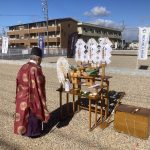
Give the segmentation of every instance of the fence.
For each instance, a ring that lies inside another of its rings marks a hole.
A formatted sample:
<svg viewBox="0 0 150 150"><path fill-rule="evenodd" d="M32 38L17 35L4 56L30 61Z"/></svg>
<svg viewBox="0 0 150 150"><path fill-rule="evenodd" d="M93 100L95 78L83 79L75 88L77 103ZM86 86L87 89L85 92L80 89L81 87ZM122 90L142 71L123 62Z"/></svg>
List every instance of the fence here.
<svg viewBox="0 0 150 150"><path fill-rule="evenodd" d="M30 54L31 50L31 49L15 48L9 48L7 54L2 53L2 51L0 48L0 59L7 59L11 60L24 59L28 58ZM48 49L44 49L43 54L44 52L44 57L53 56L66 56L67 54L67 49L54 48L50 48Z"/></svg>

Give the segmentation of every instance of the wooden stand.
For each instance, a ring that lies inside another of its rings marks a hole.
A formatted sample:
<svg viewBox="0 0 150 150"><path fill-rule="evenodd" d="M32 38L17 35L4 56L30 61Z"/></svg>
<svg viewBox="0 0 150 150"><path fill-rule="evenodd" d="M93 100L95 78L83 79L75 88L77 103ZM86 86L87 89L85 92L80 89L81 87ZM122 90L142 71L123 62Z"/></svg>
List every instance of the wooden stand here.
<svg viewBox="0 0 150 150"><path fill-rule="evenodd" d="M73 108L72 112L74 113L76 112L75 103L77 103L77 112L79 112L81 108L83 109L87 109L89 112L89 129L90 131L94 128L100 123L104 121L108 116L108 98L109 82L110 76L104 76L104 73L102 76L98 76L100 75L93 77L89 76L83 77L85 76L76 76L76 75L71 77L73 82L73 90L72 88L69 92L65 92L64 89L59 88L57 91L59 91L60 103L60 116L61 120L63 118L62 109L62 93L66 93L66 103L68 106L69 100L69 94L72 94L73 104ZM92 93L87 97L89 102L88 107L81 106L81 98L85 96L81 94L82 88L82 86L84 85L88 86L86 84L82 84L82 79L83 81L88 80L93 80L97 82L100 82L100 85L98 89L95 90L97 91L96 95L92 95ZM91 114L94 110L95 114L95 122L93 128L91 125ZM100 118L98 120L97 117L98 112L100 114ZM75 100L75 96L78 96L78 100L76 102ZM69 114L69 109L67 106L67 114ZM95 109L92 109L92 104L94 104ZM98 102L101 105L99 106L98 107Z"/></svg>

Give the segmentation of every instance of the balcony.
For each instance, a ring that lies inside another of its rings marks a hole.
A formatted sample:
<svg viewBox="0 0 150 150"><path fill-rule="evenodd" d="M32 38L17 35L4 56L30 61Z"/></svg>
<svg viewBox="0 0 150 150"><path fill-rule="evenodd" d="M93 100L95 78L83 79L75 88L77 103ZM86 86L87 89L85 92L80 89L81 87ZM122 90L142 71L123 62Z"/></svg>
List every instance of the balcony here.
<svg viewBox="0 0 150 150"><path fill-rule="evenodd" d="M34 33L40 33L47 32L47 27L41 27L37 28L39 27L34 27L33 29L33 27L29 29L15 30L9 30L7 33L8 36L13 35L17 35L20 34L18 35L22 34L21 35L25 34ZM60 31L60 26L49 26L48 29L49 32L55 31L53 32L57 31Z"/></svg>
<svg viewBox="0 0 150 150"><path fill-rule="evenodd" d="M38 36L34 37L35 36L28 38L10 38L10 43L24 43L29 42L34 43L38 42ZM49 37L49 42L60 42L60 37ZM44 41L47 42L47 37L45 37Z"/></svg>
<svg viewBox="0 0 150 150"><path fill-rule="evenodd" d="M47 32L47 27L40 27L38 28L30 29L30 33L40 33ZM56 31L60 31L60 27L58 26L49 26L48 29L49 32Z"/></svg>
<svg viewBox="0 0 150 150"><path fill-rule="evenodd" d="M58 37L52 37L54 38L50 37L49 38L49 42L60 42L60 38ZM47 42L47 38L45 38L45 42Z"/></svg>
<svg viewBox="0 0 150 150"><path fill-rule="evenodd" d="M24 29L22 30L9 30L7 33L8 36L13 35L17 35L20 34L18 35L22 34L20 35L28 34L29 33L29 29Z"/></svg>

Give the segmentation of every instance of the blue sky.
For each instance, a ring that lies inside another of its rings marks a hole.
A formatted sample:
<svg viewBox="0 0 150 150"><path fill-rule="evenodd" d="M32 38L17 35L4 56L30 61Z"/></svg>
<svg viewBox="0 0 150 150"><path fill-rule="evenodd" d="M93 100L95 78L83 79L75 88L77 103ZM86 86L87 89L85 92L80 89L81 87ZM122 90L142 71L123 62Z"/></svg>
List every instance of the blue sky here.
<svg viewBox="0 0 150 150"><path fill-rule="evenodd" d="M107 26L116 26L124 24L126 28L131 28L145 26L149 26L150 24L150 0L48 0L48 8L49 14L48 12L49 19L69 17L71 17L82 22L87 22L104 25ZM41 0L1 0L0 7L0 28L7 26L9 26L21 23L25 23L44 20L44 16L42 11L42 7Z"/></svg>

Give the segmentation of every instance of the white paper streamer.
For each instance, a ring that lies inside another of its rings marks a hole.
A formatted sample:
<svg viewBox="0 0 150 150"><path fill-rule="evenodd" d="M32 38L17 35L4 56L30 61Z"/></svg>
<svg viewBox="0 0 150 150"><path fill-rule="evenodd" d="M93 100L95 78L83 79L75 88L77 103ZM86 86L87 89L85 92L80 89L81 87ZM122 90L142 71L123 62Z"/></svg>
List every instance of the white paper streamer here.
<svg viewBox="0 0 150 150"><path fill-rule="evenodd" d="M76 62L79 61L81 62L86 61L87 57L86 59L85 51L86 49L85 50L86 43L82 40L84 39L78 39L77 43L76 44L76 49L75 56L75 60Z"/></svg>
<svg viewBox="0 0 150 150"><path fill-rule="evenodd" d="M70 67L69 69L69 64L67 60L63 57L59 57L57 61L57 75L59 82L63 84L64 86L65 80L65 76L67 76L67 72L68 74Z"/></svg>
<svg viewBox="0 0 150 150"><path fill-rule="evenodd" d="M89 40L87 43L88 59L88 61L94 63L96 63L96 57L97 53L96 53L98 50L98 46L97 48L98 44L95 39L92 38L90 39Z"/></svg>
<svg viewBox="0 0 150 150"><path fill-rule="evenodd" d="M75 59L76 63L78 61L87 63L90 62L92 66L99 66L102 62L106 62L104 63L109 64L111 61L110 60L112 48L111 49L112 43L108 38L99 38L98 40L98 44L94 38L92 38L88 40L87 44L82 40L84 39L78 39L77 43L76 44L76 48Z"/></svg>

